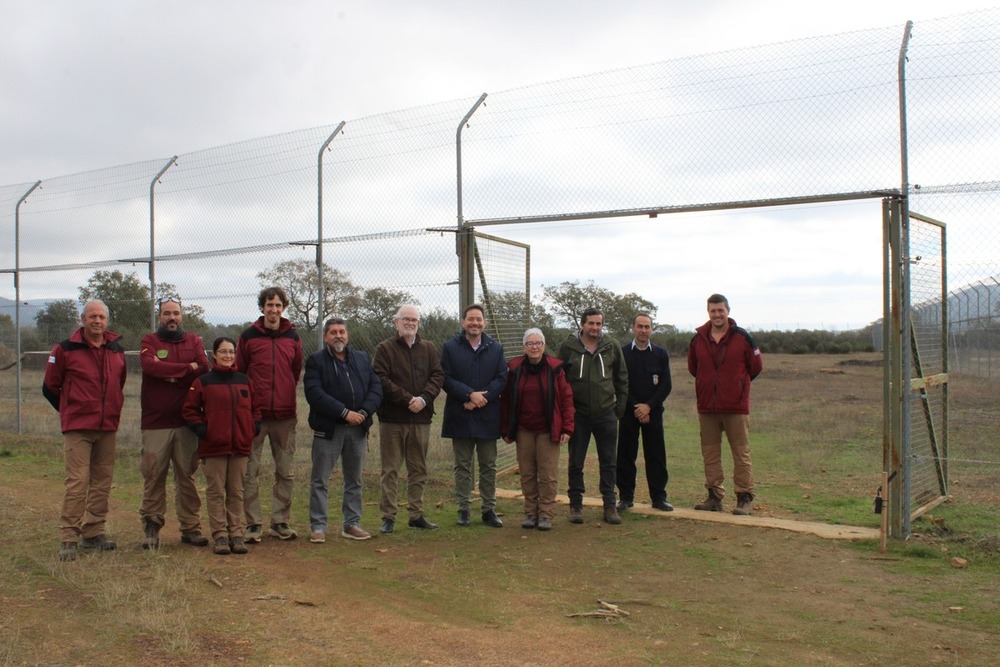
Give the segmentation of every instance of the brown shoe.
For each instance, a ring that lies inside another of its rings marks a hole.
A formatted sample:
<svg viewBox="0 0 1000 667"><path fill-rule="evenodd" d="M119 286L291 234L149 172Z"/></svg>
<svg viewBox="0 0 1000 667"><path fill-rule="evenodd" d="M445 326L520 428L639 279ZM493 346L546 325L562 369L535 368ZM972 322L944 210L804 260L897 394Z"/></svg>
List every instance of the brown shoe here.
<svg viewBox="0 0 1000 667"><path fill-rule="evenodd" d="M614 506L604 508L604 522L611 525L618 525L622 523L621 519L617 510Z"/></svg>
<svg viewBox="0 0 1000 667"><path fill-rule="evenodd" d="M215 539L213 550L214 553L218 555L230 555L231 550L228 538L224 537L220 537Z"/></svg>
<svg viewBox="0 0 1000 667"><path fill-rule="evenodd" d="M695 505L694 510L704 511L721 512L723 509L722 500L709 490L708 495L704 501Z"/></svg>
<svg viewBox="0 0 1000 667"><path fill-rule="evenodd" d="M743 516L748 516L751 514L754 497L752 493L746 492L737 493L737 505L733 510L731 514Z"/></svg>
<svg viewBox="0 0 1000 667"><path fill-rule="evenodd" d="M571 506L569 510L569 523L580 524L584 523L582 507L577 507Z"/></svg>
<svg viewBox="0 0 1000 667"><path fill-rule="evenodd" d="M208 545L210 541L207 537L202 534L200 530L192 530L181 534L181 543L199 547L203 547Z"/></svg>

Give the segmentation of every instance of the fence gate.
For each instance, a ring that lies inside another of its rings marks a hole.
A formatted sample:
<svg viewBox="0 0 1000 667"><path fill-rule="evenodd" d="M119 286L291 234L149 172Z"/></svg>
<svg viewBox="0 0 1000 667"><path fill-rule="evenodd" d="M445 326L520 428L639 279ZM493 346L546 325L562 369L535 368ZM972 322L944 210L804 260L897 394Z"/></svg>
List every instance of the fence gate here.
<svg viewBox="0 0 1000 667"><path fill-rule="evenodd" d="M884 326L885 334L884 380L885 416L883 457L884 469L890 476L888 512L892 537L909 536L911 521L944 501L948 492L948 446L947 439L948 397L948 315L946 260L946 224L906 209L899 198L884 201L884 234L886 294Z"/></svg>

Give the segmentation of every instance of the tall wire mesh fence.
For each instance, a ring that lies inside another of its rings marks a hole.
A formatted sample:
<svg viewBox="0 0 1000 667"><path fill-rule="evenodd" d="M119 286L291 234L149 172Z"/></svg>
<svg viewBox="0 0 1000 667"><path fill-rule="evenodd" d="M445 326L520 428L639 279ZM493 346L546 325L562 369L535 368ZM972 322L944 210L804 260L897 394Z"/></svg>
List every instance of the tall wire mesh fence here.
<svg viewBox="0 0 1000 667"><path fill-rule="evenodd" d="M75 302L94 277L137 283L136 311L111 323L133 343L152 326L152 293L169 287L183 298L187 316L205 336L238 330L257 315L255 296L262 283L302 277L301 291L316 290L314 259L318 243L323 249L327 299L323 308L305 306L295 319L313 350L318 343L317 323L332 313L350 317L355 344L369 349L391 331L390 315L403 300L421 304L425 335L438 344L457 329L459 273L456 250L456 193L456 129L479 97L472 97L384 114L308 129L78 174L46 178L19 209L18 242L0 246L0 271L11 273L20 264L18 295L7 280L0 287L0 367L11 365L18 334L24 351L45 352L73 322L50 316L37 328L35 317L55 300ZM900 92L896 73L903 26L889 27L707 54L491 93L462 132L464 223L516 237L519 223L867 199L900 192ZM983 369L983 348L990 350L996 328L995 291L966 291L1000 273L1000 238L997 160L1000 131L1000 10L986 11L917 23L907 54L906 111L911 208L948 224L948 287L965 306L952 307L954 348L975 355L954 362L956 370ZM538 302L529 285L527 248L483 236L478 240L476 297L494 309L492 327L513 351ZM634 255L600 257L603 249L624 234L622 227L589 228L599 262L567 261L558 246L565 229L529 259L539 266L565 266L566 281L635 270ZM646 219L636 229L644 249L667 257L677 275L704 261L705 233L698 220L665 234ZM43 414L37 376L29 377L19 397L10 370L0 371L0 428L11 429L15 405ZM0 187L0 228L5 239L15 238L15 205L35 181ZM780 287L755 283L753 266L774 261L755 247L751 258L733 248L733 260L747 265L747 285L760 290ZM52 432L56 423L51 418L29 421L28 432ZM20 333L12 325L15 297L22 302ZM985 296L988 304L971 308L972 294Z"/></svg>

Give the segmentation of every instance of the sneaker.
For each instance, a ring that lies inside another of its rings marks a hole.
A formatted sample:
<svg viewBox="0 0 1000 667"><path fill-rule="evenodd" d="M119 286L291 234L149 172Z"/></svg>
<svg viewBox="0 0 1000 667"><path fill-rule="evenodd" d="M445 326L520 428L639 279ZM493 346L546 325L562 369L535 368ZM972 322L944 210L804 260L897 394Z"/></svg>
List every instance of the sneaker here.
<svg viewBox="0 0 1000 667"><path fill-rule="evenodd" d="M244 542L253 544L260 543L262 538L262 526L259 524L254 524L249 526L248 525L244 538Z"/></svg>
<svg viewBox="0 0 1000 667"><path fill-rule="evenodd" d="M538 518L532 515L526 514L521 524L522 528L527 529L534 529L538 524Z"/></svg>
<svg viewBox="0 0 1000 667"><path fill-rule="evenodd" d="M390 518L384 519L379 531L382 534L389 534L393 533L394 529L394 519Z"/></svg>
<svg viewBox="0 0 1000 667"><path fill-rule="evenodd" d="M59 551L59 560L64 562L67 561L73 561L77 559L77 542L62 542Z"/></svg>
<svg viewBox="0 0 1000 667"><path fill-rule="evenodd" d="M416 519L410 519L408 522L408 527L429 530L433 530L438 528L438 525L429 521L423 516Z"/></svg>
<svg viewBox="0 0 1000 667"><path fill-rule="evenodd" d="M357 540L366 540L371 538L370 534L359 526L357 525L351 525L349 526L345 526L342 531L341 536L348 539Z"/></svg>
<svg viewBox="0 0 1000 667"><path fill-rule="evenodd" d="M200 530L193 530L182 533L181 538L181 543L199 547L207 546L210 542L208 538L202 534Z"/></svg>
<svg viewBox="0 0 1000 667"><path fill-rule="evenodd" d="M618 525L622 522L620 517L616 508L612 506L613 507L606 507L604 510L604 522L611 525Z"/></svg>
<svg viewBox="0 0 1000 667"><path fill-rule="evenodd" d="M98 535L90 538L83 538L80 543L80 548L89 550L108 551L115 550L117 545L113 540L108 539L103 535Z"/></svg>
<svg viewBox="0 0 1000 667"><path fill-rule="evenodd" d="M722 501L713 493L709 491L708 495L704 501L695 505L694 510L705 511L720 512L723 510Z"/></svg>
<svg viewBox="0 0 1000 667"><path fill-rule="evenodd" d="M569 512L569 523L580 524L584 523L582 507L577 507L571 506Z"/></svg>
<svg viewBox="0 0 1000 667"><path fill-rule="evenodd" d="M244 542L244 538L240 537L234 537L229 539L229 544L231 553L239 555L247 554L249 550L248 549Z"/></svg>
<svg viewBox="0 0 1000 667"><path fill-rule="evenodd" d="M291 540L297 538L298 534L297 532L289 527L287 523L280 523L278 524L271 524L269 532L270 536L283 540Z"/></svg>
<svg viewBox="0 0 1000 667"><path fill-rule="evenodd" d="M666 512L670 512L674 510L674 508L672 504L664 498L652 502L651 506L655 509Z"/></svg>
<svg viewBox="0 0 1000 667"><path fill-rule="evenodd" d="M459 509L458 514L457 525L461 526L466 527L471 525L470 514L470 510L466 509Z"/></svg>
<svg viewBox="0 0 1000 667"><path fill-rule="evenodd" d="M149 520L145 519L143 522L144 530L144 537L141 544L141 548L145 550L157 550L159 546L159 539L158 537L160 526Z"/></svg>
<svg viewBox="0 0 1000 667"><path fill-rule="evenodd" d="M548 517L540 517L538 520L537 527L539 531L549 531L552 527L552 520Z"/></svg>
<svg viewBox="0 0 1000 667"><path fill-rule="evenodd" d="M632 500L627 500L623 498L619 500L616 506L617 511L622 512L632 508L634 504Z"/></svg>
<svg viewBox="0 0 1000 667"><path fill-rule="evenodd" d="M737 493L737 506L733 510L731 514L743 516L747 516L751 514L754 496L752 493L746 492Z"/></svg>
<svg viewBox="0 0 1000 667"><path fill-rule="evenodd" d="M498 528L503 528L503 522L493 509L482 512L482 519L483 523L491 527Z"/></svg>
<svg viewBox="0 0 1000 667"><path fill-rule="evenodd" d="M231 553L231 550L228 538L220 537L215 539L213 550L216 555L227 555Z"/></svg>
<svg viewBox="0 0 1000 667"><path fill-rule="evenodd" d="M325 543L326 537L325 532L321 530L313 530L310 535L310 543L320 544Z"/></svg>

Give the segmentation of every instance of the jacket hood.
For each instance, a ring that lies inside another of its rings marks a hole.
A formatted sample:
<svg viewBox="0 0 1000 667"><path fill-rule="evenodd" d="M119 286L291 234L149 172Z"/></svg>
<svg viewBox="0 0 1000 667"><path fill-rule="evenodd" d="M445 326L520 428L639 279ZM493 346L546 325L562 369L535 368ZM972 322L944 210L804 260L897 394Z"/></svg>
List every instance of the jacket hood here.
<svg viewBox="0 0 1000 667"><path fill-rule="evenodd" d="M564 361L545 352L543 355L542 361L552 368L558 368L564 365ZM515 369L527 363L527 355L520 355L509 360L509 366L511 369Z"/></svg>
<svg viewBox="0 0 1000 667"><path fill-rule="evenodd" d="M265 335L270 336L278 336L290 330L295 330L296 328L291 321L286 318L282 317L280 321L280 327L276 330L267 329L264 325L264 316L262 315L251 325Z"/></svg>
<svg viewBox="0 0 1000 667"><path fill-rule="evenodd" d="M712 325L710 320L696 329L697 334L703 336L709 336ZM727 335L731 330L737 326L736 322L732 317L728 318L728 324Z"/></svg>
<svg viewBox="0 0 1000 667"><path fill-rule="evenodd" d="M84 329L81 325L68 339L73 343L89 344L89 342L84 335ZM105 345L121 339L122 335L109 330L106 330L103 335Z"/></svg>

